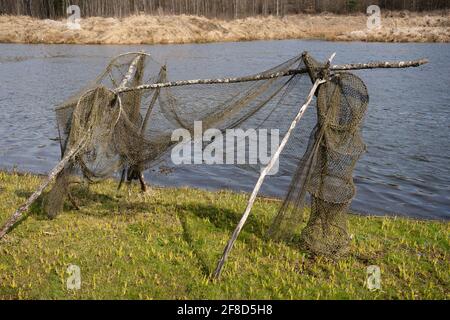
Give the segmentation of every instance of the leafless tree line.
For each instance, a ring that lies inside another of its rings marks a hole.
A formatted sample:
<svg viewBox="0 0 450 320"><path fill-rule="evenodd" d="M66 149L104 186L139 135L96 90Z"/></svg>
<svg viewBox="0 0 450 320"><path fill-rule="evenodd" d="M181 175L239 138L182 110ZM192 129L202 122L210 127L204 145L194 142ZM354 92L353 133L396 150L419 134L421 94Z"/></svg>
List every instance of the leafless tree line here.
<svg viewBox="0 0 450 320"><path fill-rule="evenodd" d="M374 4L379 5L382 9L393 10L404 10L417 11L446 9L450 7L450 1L446 0L0 0L0 14L27 15L42 18L58 18L66 16L66 8L71 5L79 5L82 17L94 16L113 17L122 17L140 13L153 14L184 14L223 18L238 18L261 15L265 16L270 15L279 16L304 12L311 13L327 11L337 13L364 12L369 5Z"/></svg>

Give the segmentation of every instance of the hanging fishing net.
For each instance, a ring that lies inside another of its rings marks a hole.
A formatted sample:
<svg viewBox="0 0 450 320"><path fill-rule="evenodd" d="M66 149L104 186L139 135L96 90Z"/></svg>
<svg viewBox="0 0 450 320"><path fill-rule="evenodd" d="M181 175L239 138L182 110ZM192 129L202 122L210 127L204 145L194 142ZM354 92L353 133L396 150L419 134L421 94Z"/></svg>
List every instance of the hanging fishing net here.
<svg viewBox="0 0 450 320"><path fill-rule="evenodd" d="M56 115L63 156L76 145L82 142L82 146L73 159L58 176L55 184L45 200L45 210L50 217L55 217L62 209L66 199L72 200L70 193L70 185L78 181L79 175L91 182L119 175L121 182L139 180L143 191L147 187L142 173L147 169L151 168L169 154L173 146L179 144L172 137L174 131L180 129L186 130L195 141L195 122L201 122L202 132L213 128L217 134L210 136L211 142L220 132L225 136L229 130L267 129L269 136L272 129L278 129L281 135L287 130L288 124L280 125L279 120L281 116L290 117L294 115L309 87L306 81L301 82L301 74L235 83L202 84L181 86L151 87L152 84L169 83L168 74L168 67L160 64L147 55L138 53L122 55L112 60L101 75L91 84L57 108ZM250 134L243 137L236 137L232 154L234 158L245 156L235 165L242 170L259 171L263 164L248 160L252 157L251 140L260 138ZM281 73L297 69L304 68L301 54L277 66L250 78L264 78L267 74ZM219 164L226 163L229 155L223 154ZM138 87L142 85L148 87L144 89ZM194 150L192 156L196 157Z"/></svg>
<svg viewBox="0 0 450 320"><path fill-rule="evenodd" d="M317 95L317 124L311 133L307 149L302 158L293 177L287 196L268 234L275 238L292 240L302 220L306 205L307 193L310 197L310 217L306 227L301 231L300 242L301 246L309 252L334 258L342 257L348 252L349 244L349 236L347 230L347 213L355 193L355 188L352 177L354 168L359 158L366 149L361 136L361 127L367 109L369 97L366 86L357 76L349 73L336 73L329 76L328 81L320 86ZM320 64L309 57L307 61L310 76L314 81L320 74Z"/></svg>
<svg viewBox="0 0 450 320"><path fill-rule="evenodd" d="M45 201L45 210L50 217L55 217L62 209L66 199L73 201L70 191L72 185L82 177L90 182L115 176L120 178L120 184L138 179L144 192L146 188L143 172L154 166L180 142L172 138L175 130L182 129L196 140L196 123L201 122L201 131L214 130L207 141L201 140L201 152L212 142L223 144L230 142L219 140L220 133L226 135L232 129L248 132L256 129L271 134L275 128L281 137L289 130L289 121L279 121L293 118L310 90L310 81L323 76L324 67L306 55L299 55L267 71L236 81L225 81L212 84L205 80L195 84L188 80L182 85L170 83L168 74L171 70L143 53L121 55L113 59L102 74L90 85L56 109L62 156L72 151L75 155L58 176ZM367 89L360 79L350 73L336 73L328 76L330 80L319 87L317 98L317 124L310 135L297 129L279 159L292 165L280 165L282 169L275 175L290 177L292 181L285 200L270 230L270 234L276 238L290 238L296 232L304 210L306 195L311 196L311 213L309 223L301 234L302 246L314 253L338 256L346 254L348 239L345 216L355 191L352 179L353 168L365 148L359 132L368 101ZM233 141L232 157L241 157L234 165L240 170L259 172L264 165L251 157L254 151L251 141L261 137L250 133ZM227 154L214 155L218 163L226 163ZM293 70L307 70L310 79L301 76L306 72L289 72ZM192 158L198 156L193 149ZM268 146L269 151L274 151L272 146Z"/></svg>

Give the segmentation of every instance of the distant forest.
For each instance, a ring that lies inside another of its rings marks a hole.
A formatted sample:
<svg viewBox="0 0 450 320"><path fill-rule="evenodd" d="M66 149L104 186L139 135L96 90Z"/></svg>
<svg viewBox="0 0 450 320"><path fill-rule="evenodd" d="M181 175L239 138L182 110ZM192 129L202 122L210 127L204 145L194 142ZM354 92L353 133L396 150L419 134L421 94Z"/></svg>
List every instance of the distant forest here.
<svg viewBox="0 0 450 320"><path fill-rule="evenodd" d="M66 8L70 5L79 5L82 17L96 16L111 17L122 17L142 13L155 15L168 14L183 14L205 16L211 18L223 18L230 19L261 15L265 16L269 15L280 16L299 13L314 13L327 12L340 13L365 12L367 7L372 4L380 5L381 9L392 10L399 10L420 11L446 9L450 8L450 0L0 0L0 14L25 15L42 18L49 18L54 19L66 16Z"/></svg>

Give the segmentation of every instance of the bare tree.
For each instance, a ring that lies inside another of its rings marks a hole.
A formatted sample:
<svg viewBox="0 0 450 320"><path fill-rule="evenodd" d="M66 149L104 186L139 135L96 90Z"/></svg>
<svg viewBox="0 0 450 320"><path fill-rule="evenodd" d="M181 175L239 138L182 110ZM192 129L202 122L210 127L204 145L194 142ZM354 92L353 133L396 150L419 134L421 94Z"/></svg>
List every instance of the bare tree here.
<svg viewBox="0 0 450 320"><path fill-rule="evenodd" d="M92 16L121 17L143 13L150 14L185 14L232 19L249 16L266 15L282 16L286 14L294 14L302 12L320 12L324 11L338 13L346 13L355 11L364 12L369 4L378 4L382 9L420 11L429 10L446 9L450 8L450 0L413 0L409 1L403 0L0 0L0 14L25 15L41 18L49 18L54 19L66 16L66 8L70 5L76 5L80 7L82 16Z"/></svg>

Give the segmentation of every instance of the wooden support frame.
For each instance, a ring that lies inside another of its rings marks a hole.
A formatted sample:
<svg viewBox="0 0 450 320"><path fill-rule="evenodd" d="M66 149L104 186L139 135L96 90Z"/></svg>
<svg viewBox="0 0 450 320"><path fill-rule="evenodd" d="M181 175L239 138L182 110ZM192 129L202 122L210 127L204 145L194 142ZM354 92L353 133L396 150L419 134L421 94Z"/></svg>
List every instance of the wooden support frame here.
<svg viewBox="0 0 450 320"><path fill-rule="evenodd" d="M133 74L136 70L136 66L142 56L151 56L143 52L131 52L120 55L116 59L122 56L133 54L137 56L130 65L129 69L121 83L113 92L117 95L119 102L121 93L140 90L157 90L149 106L141 131L143 133L147 124L149 116L161 88L180 86L204 84L223 84L265 80L298 74L307 73L307 69L299 69L269 74L264 73L253 76L232 78L188 80L140 85L136 87L129 87L127 86ZM19 208L13 214L0 229L0 240L19 222L22 220L24 214L65 167L85 145L90 133L86 132L85 138L81 139L76 146L74 146L67 151L62 159L51 171L45 180L23 205ZM265 177L277 159L273 158L264 170L260 177L250 198L245 212L226 247L223 255L217 266L214 276L218 278L230 251L232 247L247 219ZM331 61L334 55L330 59L326 67L331 71L339 71L358 70L382 68L400 68L417 67L428 63L428 59L423 59L407 61L389 62L377 62L337 65L331 66ZM284 138L281 147L274 156L278 157L286 144L291 132L295 127L301 118L311 102L312 98L318 87L324 80L319 79L315 82L305 103L292 123L291 128Z"/></svg>

